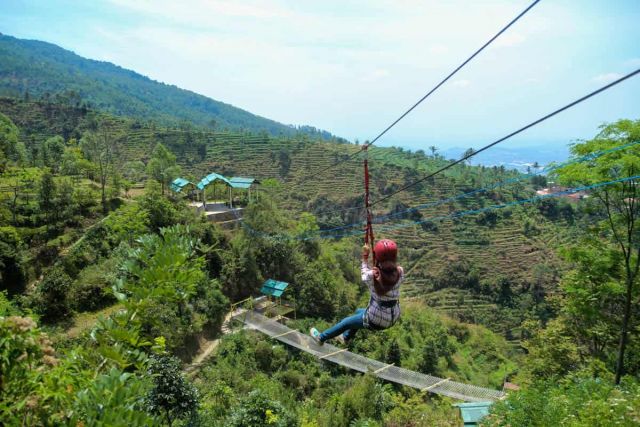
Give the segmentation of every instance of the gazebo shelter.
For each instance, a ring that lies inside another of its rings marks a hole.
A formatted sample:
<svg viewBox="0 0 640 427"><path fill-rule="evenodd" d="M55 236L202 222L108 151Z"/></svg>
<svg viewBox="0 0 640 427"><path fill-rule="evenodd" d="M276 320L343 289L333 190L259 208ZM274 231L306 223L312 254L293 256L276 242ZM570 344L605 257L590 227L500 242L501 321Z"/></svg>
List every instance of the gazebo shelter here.
<svg viewBox="0 0 640 427"><path fill-rule="evenodd" d="M195 184L184 178L177 178L172 181L169 187L173 192L184 194L191 196L195 195L197 188Z"/></svg>
<svg viewBox="0 0 640 427"><path fill-rule="evenodd" d="M232 203L231 194L232 185L230 181L225 177L219 174L215 173L211 173L205 177L196 185L197 189L201 191L202 195L202 200L203 206L206 211L206 203L205 190L208 186L217 182L221 182L225 184L228 188L229 199L230 207L232 207Z"/></svg>
<svg viewBox="0 0 640 427"><path fill-rule="evenodd" d="M264 282L260 292L267 297L267 300L262 307L266 316L275 318L276 321L281 320L285 320L288 318L285 316L293 311L295 319L295 305L288 303L282 303L282 296L289 285L288 283L271 279L269 279Z"/></svg>
<svg viewBox="0 0 640 427"><path fill-rule="evenodd" d="M493 402L472 402L468 403L463 403L455 404L454 406L458 407L465 427L470 427L479 425L482 419L489 414L490 408Z"/></svg>
<svg viewBox="0 0 640 427"><path fill-rule="evenodd" d="M258 194L257 189L257 185L259 185L260 181L254 178L246 177L233 177L229 180L233 189L240 189L248 191L248 197L251 201L251 190L253 187L256 195Z"/></svg>

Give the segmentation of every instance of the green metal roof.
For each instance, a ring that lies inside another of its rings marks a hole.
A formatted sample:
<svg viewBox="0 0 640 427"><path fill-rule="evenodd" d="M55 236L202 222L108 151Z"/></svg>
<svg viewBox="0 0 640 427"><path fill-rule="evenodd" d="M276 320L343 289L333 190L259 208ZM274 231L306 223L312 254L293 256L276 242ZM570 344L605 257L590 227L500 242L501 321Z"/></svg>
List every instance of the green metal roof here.
<svg viewBox="0 0 640 427"><path fill-rule="evenodd" d="M197 184L197 189L202 190L207 186L217 180L219 180L225 183L229 186L232 186L231 182L225 177L219 174L215 173L211 173L205 177Z"/></svg>
<svg viewBox="0 0 640 427"><path fill-rule="evenodd" d="M173 180L170 186L171 189L176 192L180 192L184 187L190 184L195 185L189 181L183 178L176 178L177 179Z"/></svg>
<svg viewBox="0 0 640 427"><path fill-rule="evenodd" d="M473 402L469 403L465 403L455 404L460 410L462 418L463 418L464 426L476 426L483 418L489 414L489 409L493 402Z"/></svg>
<svg viewBox="0 0 640 427"><path fill-rule="evenodd" d="M264 283L261 289L261 293L267 295L276 297L280 297L284 292L289 284L285 282L278 281L271 279L267 279Z"/></svg>
<svg viewBox="0 0 640 427"><path fill-rule="evenodd" d="M231 185L234 189L235 188L247 189L251 187L251 185L255 183L258 184L261 182L254 178L244 177L233 177L230 179Z"/></svg>

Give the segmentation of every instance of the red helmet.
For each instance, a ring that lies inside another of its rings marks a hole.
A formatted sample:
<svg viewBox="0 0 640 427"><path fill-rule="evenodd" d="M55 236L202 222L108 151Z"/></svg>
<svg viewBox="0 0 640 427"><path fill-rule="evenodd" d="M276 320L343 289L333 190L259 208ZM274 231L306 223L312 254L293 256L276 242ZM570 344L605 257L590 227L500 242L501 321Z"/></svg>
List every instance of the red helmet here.
<svg viewBox="0 0 640 427"><path fill-rule="evenodd" d="M393 241L389 239L383 239L378 241L375 245L374 250L376 261L381 262L390 260L395 262L397 258L397 244Z"/></svg>

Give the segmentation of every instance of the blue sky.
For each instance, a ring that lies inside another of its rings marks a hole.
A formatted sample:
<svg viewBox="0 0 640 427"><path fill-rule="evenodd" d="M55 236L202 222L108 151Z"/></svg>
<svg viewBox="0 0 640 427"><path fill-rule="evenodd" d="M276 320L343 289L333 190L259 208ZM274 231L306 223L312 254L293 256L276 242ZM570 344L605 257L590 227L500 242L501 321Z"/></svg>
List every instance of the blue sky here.
<svg viewBox="0 0 640 427"><path fill-rule="evenodd" d="M313 125L352 140L370 140L529 4L528 0L408 0L300 1L270 0L258 1L194 0L23 1L1 0L0 32L14 36L51 42L89 58L109 61L160 81L186 88L284 123ZM434 145L441 147L480 147L640 66L640 0L543 0L510 30L378 143L419 149ZM600 124L622 118L640 118L640 76L506 143L504 147L541 144L558 145L593 136Z"/></svg>

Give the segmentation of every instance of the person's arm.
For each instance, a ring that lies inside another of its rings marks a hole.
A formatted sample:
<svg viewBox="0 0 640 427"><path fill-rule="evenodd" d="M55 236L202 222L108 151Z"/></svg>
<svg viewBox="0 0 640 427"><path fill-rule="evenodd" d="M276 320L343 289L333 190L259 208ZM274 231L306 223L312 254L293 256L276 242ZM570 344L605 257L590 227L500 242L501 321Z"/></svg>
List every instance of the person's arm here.
<svg viewBox="0 0 640 427"><path fill-rule="evenodd" d="M369 257L370 249L368 245L364 245L362 252L361 275L362 281L370 288L373 281L373 272L369 265Z"/></svg>

